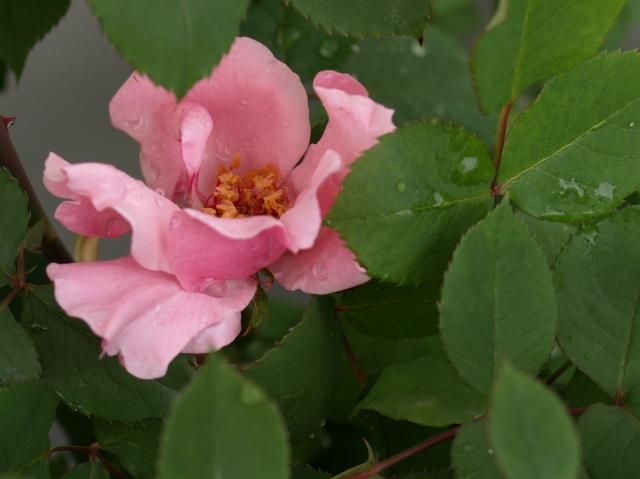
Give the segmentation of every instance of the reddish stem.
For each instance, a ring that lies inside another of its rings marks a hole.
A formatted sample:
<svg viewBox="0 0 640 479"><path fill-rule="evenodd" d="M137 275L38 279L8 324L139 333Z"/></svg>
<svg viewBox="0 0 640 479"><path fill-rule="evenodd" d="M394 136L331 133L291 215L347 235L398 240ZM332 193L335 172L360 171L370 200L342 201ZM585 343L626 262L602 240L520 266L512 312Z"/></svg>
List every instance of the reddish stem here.
<svg viewBox="0 0 640 479"><path fill-rule="evenodd" d="M96 459L100 461L104 467L108 470L111 476L117 479L123 479L126 477L124 473L114 465L107 460L102 453L98 444L93 445L88 447L71 445L67 446L61 446L52 448L47 451L48 456L54 453L61 452L77 452L87 454L92 464Z"/></svg>
<svg viewBox="0 0 640 479"><path fill-rule="evenodd" d="M456 427L432 437L427 440L388 458L369 469L353 476L348 479L367 479L412 456L431 447L454 437L461 427Z"/></svg>
<svg viewBox="0 0 640 479"><path fill-rule="evenodd" d="M46 218L44 211L38 199L26 173L10 140L7 128L3 125L0 125L0 166L7 168L12 175L17 179L21 187L27 194L29 201L29 206L34 219ZM57 237L47 237L43 242L42 248L46 256L51 260L63 263L67 263L72 262L72 258L64 246Z"/></svg>
<svg viewBox="0 0 640 479"><path fill-rule="evenodd" d="M503 151L505 142L509 116L512 108L513 103L511 102L503 107L501 111L498 126L497 140L494 161L496 171L494 180L492 184L492 195L496 196L496 195L500 194L500 188L497 184L497 180L501 165Z"/></svg>

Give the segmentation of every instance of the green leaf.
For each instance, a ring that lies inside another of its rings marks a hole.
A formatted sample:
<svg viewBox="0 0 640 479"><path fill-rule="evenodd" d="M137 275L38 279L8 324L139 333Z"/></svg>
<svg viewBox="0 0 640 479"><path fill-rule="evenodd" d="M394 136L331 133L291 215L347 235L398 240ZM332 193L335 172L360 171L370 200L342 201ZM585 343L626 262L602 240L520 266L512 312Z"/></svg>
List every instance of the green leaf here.
<svg viewBox="0 0 640 479"><path fill-rule="evenodd" d="M477 92L484 109L488 111L497 111L504 105L517 99L525 89L534 83L570 69L596 54L598 48L613 25L626 0L589 0L567 1L559 5L556 0L501 0L497 11L486 32L477 42L472 62Z"/></svg>
<svg viewBox="0 0 640 479"><path fill-rule="evenodd" d="M634 239L640 232L640 207L629 207L599 223L587 226L573 238L566 250L559 256L555 271L555 278L560 318L558 336L561 347L573 362L611 396L629 391L640 385L640 307L640 245Z"/></svg>
<svg viewBox="0 0 640 479"><path fill-rule="evenodd" d="M356 36L410 35L416 37L421 36L430 12L431 0L350 0L346 2L342 0L325 0L321 2L314 0L288 0L305 16L310 17L312 21L319 24L328 30Z"/></svg>
<svg viewBox="0 0 640 479"><path fill-rule="evenodd" d="M587 469L592 479L637 479L640 468L640 422L637 418L620 408L596 404L590 408L580 419L578 425Z"/></svg>
<svg viewBox="0 0 640 479"><path fill-rule="evenodd" d="M329 214L327 223L338 231L372 276L388 281L413 284L424 282L434 285L439 284L459 238L470 226L486 214L491 204L489 189L493 168L485 147L478 138L452 125L433 122L420 122L403 127L382 138L377 146L369 150L354 164L344 183L344 189Z"/></svg>
<svg viewBox="0 0 640 479"><path fill-rule="evenodd" d="M8 307L4 307L0 306L0 340L2 344L0 346L0 387L37 379L40 374L40 366L37 354L32 343L31 339L19 323L15 321Z"/></svg>
<svg viewBox="0 0 640 479"><path fill-rule="evenodd" d="M48 0L44 3L40 0L0 0L0 57L15 74L19 78L22 72L29 52L39 40L43 38L60 20L69 8L70 0ZM0 192L0 197L4 196Z"/></svg>
<svg viewBox="0 0 640 479"><path fill-rule="evenodd" d="M91 463L83 463L74 468L73 470L63 475L61 479L109 479L110 477L108 472L100 462L93 462Z"/></svg>
<svg viewBox="0 0 640 479"><path fill-rule="evenodd" d="M503 191L509 191L513 202L530 215L557 221L580 221L612 211L629 195L640 187L640 53L633 51L603 54L549 82L535 103L515 121L507 136L499 179Z"/></svg>
<svg viewBox="0 0 640 479"><path fill-rule="evenodd" d="M440 427L468 422L478 418L485 412L486 398L469 386L462 380L448 360L438 338L431 338L425 342L425 355L418 359L390 366L384 369L381 375L369 393L356 407L356 411L363 409L374 410L383 415L398 420L405 420L426 426Z"/></svg>
<svg viewBox="0 0 640 479"><path fill-rule="evenodd" d="M285 479L289 478L289 455L285 425L276 405L257 387L239 375L219 357L211 355L181 398L176 401L171 415L167 420L161 444L158 466L159 479L190 478L240 478Z"/></svg>
<svg viewBox="0 0 640 479"><path fill-rule="evenodd" d="M165 378L150 381L137 379L126 372L115 358L100 358L99 341L79 322L69 318L56 306L50 286L36 286L31 288L25 298L21 323L31 334L40 357L42 368L42 376L69 406L86 414L117 420L134 420L164 416L180 388L189 378L190 367L184 362L175 360Z"/></svg>
<svg viewBox="0 0 640 479"><path fill-rule="evenodd" d="M96 436L101 448L113 454L132 476L138 479L154 479L156 475L155 465L159 440L162 427L162 421L154 420L132 423L113 422L97 419L94 422Z"/></svg>
<svg viewBox="0 0 640 479"><path fill-rule="evenodd" d="M363 334L371 336L392 339L418 338L437 334L438 330L437 322L438 312L436 303L438 292L437 288L399 287L372 281L365 285L345 291L336 299L336 309L341 322L346 321Z"/></svg>
<svg viewBox="0 0 640 479"><path fill-rule="evenodd" d="M318 428L330 405L337 379L337 374L342 352L342 339L334 317L334 305L329 297L318 298L311 302L300 323L273 349L269 351L259 360L246 369L246 373L264 389L278 404L288 426L291 439L294 444L302 441Z"/></svg>
<svg viewBox="0 0 640 479"><path fill-rule="evenodd" d="M601 389L586 375L580 371L576 370L568 384L560 393L568 408L582 408L590 406L595 403L600 402L609 402L609 396Z"/></svg>
<svg viewBox="0 0 640 479"><path fill-rule="evenodd" d="M246 13L249 0L218 1L200 0L138 0L133 2L128 0L88 0L107 37L124 58L137 70L148 75L156 83L176 93L178 97L184 96L191 86L199 80L210 75L212 69L229 49L239 31L240 23Z"/></svg>
<svg viewBox="0 0 640 479"><path fill-rule="evenodd" d="M298 464L292 464L292 479L330 479L332 475L319 471L317 471L309 466Z"/></svg>
<svg viewBox="0 0 640 479"><path fill-rule="evenodd" d="M291 7L284 4L283 0L255 0L251 2L247 17L241 29L241 34L254 38L270 48L274 54L283 61L306 82L311 80L319 71L329 69L343 71L341 66L352 53L351 46L354 40L346 37L331 35L318 28Z"/></svg>
<svg viewBox="0 0 640 479"><path fill-rule="evenodd" d="M496 461L495 453L489 439L489 429L488 421L485 420L463 425L458 432L453 442L452 453L452 463L455 470L455 478L460 479L470 478L477 479L504 479L505 477L500 470Z"/></svg>
<svg viewBox="0 0 640 479"><path fill-rule="evenodd" d="M580 464L580 453L578 437L572 422L560 400L551 392L542 385L509 366L505 366L500 374L495 388L489 430L490 439L498 461L507 479L538 479L543 478L566 479L575 479L578 475Z"/></svg>
<svg viewBox="0 0 640 479"><path fill-rule="evenodd" d="M26 235L29 220L28 203L27 197L20 187L17 181L4 168L0 168L0 201L0 286L4 285L15 272L15 261Z"/></svg>
<svg viewBox="0 0 640 479"><path fill-rule="evenodd" d="M356 75L375 100L394 109L394 122L399 125L414 120L436 117L459 124L482 137L488 145L495 141L495 126L498 120L493 116L486 116L479 111L475 97L469 72L467 54L454 40L430 25L424 33L424 41L422 47L416 39L407 37L363 40L353 46L354 53L340 70Z"/></svg>
<svg viewBox="0 0 640 479"><path fill-rule="evenodd" d="M372 374L376 374L388 366L416 359L424 355L427 342L425 338L397 340L393 340L369 336L362 334L349 323L342 323L343 330L348 340L360 367L366 372Z"/></svg>
<svg viewBox="0 0 640 479"><path fill-rule="evenodd" d="M57 404L57 398L44 383L24 383L11 389L0 390L0 457L0 472L20 472L38 479L48 477L48 465L45 455L49 447L49 431L54 421Z"/></svg>
<svg viewBox="0 0 640 479"><path fill-rule="evenodd" d="M444 345L454 365L464 379L479 391L486 392L491 388L502 361L507 360L527 372L534 373L546 362L554 345L557 317L557 310L551 275L543 253L529 233L526 226L514 217L507 199L498 208L464 237L455 253L444 283L441 302L441 329Z"/></svg>
<svg viewBox="0 0 640 479"><path fill-rule="evenodd" d="M517 211L516 215L527 227L530 233L541 247L545 255L550 266L553 266L558 255L570 238L576 231L576 227L568 224L542 220L530 216Z"/></svg>

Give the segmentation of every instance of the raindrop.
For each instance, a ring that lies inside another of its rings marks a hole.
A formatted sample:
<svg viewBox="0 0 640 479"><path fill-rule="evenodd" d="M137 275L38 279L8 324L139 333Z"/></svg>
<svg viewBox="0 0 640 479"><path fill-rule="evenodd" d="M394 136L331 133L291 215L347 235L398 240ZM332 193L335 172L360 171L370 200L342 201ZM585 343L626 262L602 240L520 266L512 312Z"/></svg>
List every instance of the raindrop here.
<svg viewBox="0 0 640 479"><path fill-rule="evenodd" d="M493 455L494 454L494 450L492 449L488 449L487 451L489 455Z"/></svg>
<svg viewBox="0 0 640 479"><path fill-rule="evenodd" d="M396 188L399 193L403 193L406 191L406 187L407 187L406 183L402 181L398 181L396 184Z"/></svg>
<svg viewBox="0 0 640 479"><path fill-rule="evenodd" d="M319 261L312 266L312 273L315 278L321 281L325 281L328 277L328 273L326 265L327 264L323 261Z"/></svg>
<svg viewBox="0 0 640 479"><path fill-rule="evenodd" d="M263 398L263 395L261 391L255 387L251 385L245 385L242 390L240 399L243 404L248 405L253 405L260 402Z"/></svg>
<svg viewBox="0 0 640 479"><path fill-rule="evenodd" d="M121 218L117 217L111 217L106 223L105 227L106 235L110 237L118 235L124 230L126 230L126 226Z"/></svg>
<svg viewBox="0 0 640 479"><path fill-rule="evenodd" d="M327 39L320 44L319 53L323 58L330 58L334 56L337 52L339 47L338 42L334 39Z"/></svg>
<svg viewBox="0 0 640 479"><path fill-rule="evenodd" d="M32 323L30 326L31 329L38 330L47 331L48 329L47 327L38 323Z"/></svg>
<svg viewBox="0 0 640 479"><path fill-rule="evenodd" d="M240 107L244 109L245 108L247 107L248 103L248 99L245 97L243 97L240 101Z"/></svg>
<svg viewBox="0 0 640 479"><path fill-rule="evenodd" d="M599 234L597 230L591 230L593 231L586 232L582 235L587 243L591 246L595 246L597 241L598 236Z"/></svg>
<svg viewBox="0 0 640 479"><path fill-rule="evenodd" d="M630 121L628 125L629 125L630 128L634 128L635 127L635 123L634 121Z"/></svg>
<svg viewBox="0 0 640 479"><path fill-rule="evenodd" d="M361 49L359 45L354 43L354 44L351 45L351 49L353 53L357 54L360 53Z"/></svg>
<svg viewBox="0 0 640 479"><path fill-rule="evenodd" d="M207 293L213 296L218 297L222 297L226 294L227 290L227 283L224 281L216 281L212 278L206 278L210 285L207 289Z"/></svg>
<svg viewBox="0 0 640 479"><path fill-rule="evenodd" d="M461 163L462 171L463 173L467 173L477 168L478 163L478 159L475 157L464 157Z"/></svg>
<svg viewBox="0 0 640 479"><path fill-rule="evenodd" d="M576 193L578 197L582 198L584 195L584 188L573 178L567 181L567 180L560 178L558 182L563 194L568 193L566 192L572 191Z"/></svg>
<svg viewBox="0 0 640 479"><path fill-rule="evenodd" d="M152 184L156 182L159 176L159 169L152 165L147 165L144 169L144 175L147 182L147 183Z"/></svg>
<svg viewBox="0 0 640 479"><path fill-rule="evenodd" d="M425 45L421 45L417 42L413 42L411 46L411 51L414 55L418 57L422 57L426 56L427 52L427 48Z"/></svg>
<svg viewBox="0 0 640 479"><path fill-rule="evenodd" d="M596 196L604 198L608 200L612 200L614 191L617 187L607 182L603 182L598 185L598 187L593 191Z"/></svg>
<svg viewBox="0 0 640 479"><path fill-rule="evenodd" d="M555 209L548 205L544 213L542 213L541 217L554 217L563 216L564 212Z"/></svg>
<svg viewBox="0 0 640 479"><path fill-rule="evenodd" d="M126 130L133 132L138 132L144 130L146 127L147 121L147 117L141 114L140 116L124 120L123 125Z"/></svg>
<svg viewBox="0 0 640 479"><path fill-rule="evenodd" d="M443 204L444 200L442 196L439 192L435 192L433 196L434 198L435 206L439 206Z"/></svg>

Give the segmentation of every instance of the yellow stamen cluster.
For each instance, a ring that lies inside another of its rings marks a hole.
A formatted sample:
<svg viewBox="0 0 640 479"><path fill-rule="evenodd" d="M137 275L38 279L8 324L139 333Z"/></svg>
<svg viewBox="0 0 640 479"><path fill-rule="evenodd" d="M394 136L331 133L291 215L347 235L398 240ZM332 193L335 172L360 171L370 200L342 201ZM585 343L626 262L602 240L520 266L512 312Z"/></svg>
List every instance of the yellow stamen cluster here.
<svg viewBox="0 0 640 479"><path fill-rule="evenodd" d="M240 158L235 156L230 166L219 166L215 189L204 205L203 211L212 215L224 218L239 218L258 215L268 215L278 218L291 206L285 188L279 186L279 172L276 165L268 164L262 168L250 171L241 176L236 171L240 165Z"/></svg>

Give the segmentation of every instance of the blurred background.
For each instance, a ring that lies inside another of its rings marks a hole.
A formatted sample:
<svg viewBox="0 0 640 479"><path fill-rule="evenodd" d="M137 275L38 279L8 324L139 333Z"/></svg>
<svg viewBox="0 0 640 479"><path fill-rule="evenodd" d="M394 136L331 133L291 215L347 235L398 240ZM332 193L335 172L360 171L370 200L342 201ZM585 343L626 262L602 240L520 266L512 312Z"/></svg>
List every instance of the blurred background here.
<svg viewBox="0 0 640 479"><path fill-rule="evenodd" d="M69 12L62 20L30 53L21 79L18 84L12 74L7 75L5 87L0 93L0 115L16 115L19 119L11 132L12 141L49 215L53 213L58 201L44 190L41 179L44 159L51 150L71 162L104 162L113 164L135 176L139 176L138 159L138 145L123 133L112 128L108 115L109 100L132 71L105 39L84 0L73 0ZM494 7L494 0L434 0L434 23L443 30L457 37L461 45L468 47L490 18ZM101 249L103 257L113 257L126 253L126 240L103 242ZM620 29L612 43L631 45L638 44L638 27ZM57 227L66 244L71 245L72 235ZM324 55L322 48L329 49L334 44L322 44L320 54ZM260 0L254 0L254 4L260 4Z"/></svg>

